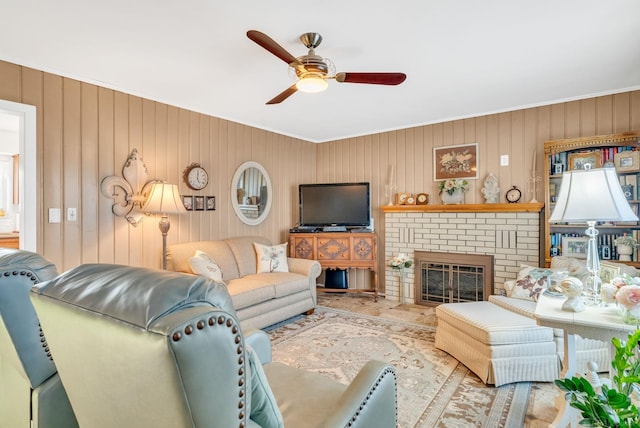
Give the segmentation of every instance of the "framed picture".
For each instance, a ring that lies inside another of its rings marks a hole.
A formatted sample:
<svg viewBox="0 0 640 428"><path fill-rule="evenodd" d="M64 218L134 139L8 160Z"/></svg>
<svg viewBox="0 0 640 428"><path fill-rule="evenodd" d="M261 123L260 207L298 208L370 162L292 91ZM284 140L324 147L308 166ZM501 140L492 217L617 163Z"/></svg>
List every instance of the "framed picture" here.
<svg viewBox="0 0 640 428"><path fill-rule="evenodd" d="M562 237L562 255L565 256L577 258L587 258L587 250L588 242L589 238L585 237Z"/></svg>
<svg viewBox="0 0 640 428"><path fill-rule="evenodd" d="M585 169L585 165L589 164L593 168L598 168L602 166L602 157L600 151L588 151L590 152L569 153L568 158L568 170L580 170Z"/></svg>
<svg viewBox="0 0 640 428"><path fill-rule="evenodd" d="M473 179L478 178L478 143L463 145L439 147L434 147L434 181L456 178L464 178Z"/></svg>
<svg viewBox="0 0 640 428"><path fill-rule="evenodd" d="M187 196L183 195L182 197L182 201L184 206L187 211L192 211L193 209L193 196Z"/></svg>
<svg viewBox="0 0 640 428"><path fill-rule="evenodd" d="M207 196L206 199L206 210L209 211L214 211L215 209L215 196Z"/></svg>
<svg viewBox="0 0 640 428"><path fill-rule="evenodd" d="M610 263L605 262L601 262L600 267L599 276L603 283L609 283L615 277L620 274L621 268Z"/></svg>
<svg viewBox="0 0 640 428"><path fill-rule="evenodd" d="M203 211L205 208L205 197L203 196L194 196L194 210L201 211Z"/></svg>
<svg viewBox="0 0 640 428"><path fill-rule="evenodd" d="M640 152L636 151L625 151L614 154L614 164L617 171L622 172L628 172L626 171L634 172L640 170Z"/></svg>
<svg viewBox="0 0 640 428"><path fill-rule="evenodd" d="M630 200L634 199L634 194L635 196L634 190L634 186L632 185L622 185L621 188L625 199Z"/></svg>

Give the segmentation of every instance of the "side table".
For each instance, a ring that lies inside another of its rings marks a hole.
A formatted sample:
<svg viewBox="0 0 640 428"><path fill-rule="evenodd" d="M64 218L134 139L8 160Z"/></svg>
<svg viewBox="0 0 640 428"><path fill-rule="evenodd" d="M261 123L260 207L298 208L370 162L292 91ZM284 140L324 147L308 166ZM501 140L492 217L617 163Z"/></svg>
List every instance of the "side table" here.
<svg viewBox="0 0 640 428"><path fill-rule="evenodd" d="M561 329L564 331L564 349L563 368L561 376L565 378L575 376L579 369L576 366L576 355L575 336L578 335L585 338L598 339L610 344L610 357L613 351L612 338L616 337L626 340L628 333L635 331L635 326L624 324L617 308L613 307L588 307L585 311L576 313L562 310L562 305L565 299L552 297L542 294L538 300L535 312L535 317L538 325ZM579 415L577 409L571 408L564 398L564 394L560 391L555 403L559 413L550 426L554 427L577 426L577 419Z"/></svg>

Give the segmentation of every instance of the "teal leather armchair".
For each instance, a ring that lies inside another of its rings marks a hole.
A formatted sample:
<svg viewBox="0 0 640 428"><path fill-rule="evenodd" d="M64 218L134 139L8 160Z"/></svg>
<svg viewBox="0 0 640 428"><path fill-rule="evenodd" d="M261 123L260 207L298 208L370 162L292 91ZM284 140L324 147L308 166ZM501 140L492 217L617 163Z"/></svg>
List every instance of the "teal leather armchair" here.
<svg viewBox="0 0 640 428"><path fill-rule="evenodd" d="M57 372L47 341L40 328L38 319L29 297L31 288L36 283L54 278L57 274L56 266L37 254L21 250L1 248L0 253L0 428L72 428L78 426L68 399Z"/></svg>
<svg viewBox="0 0 640 428"><path fill-rule="evenodd" d="M349 385L343 385L322 376L271 361L271 350L268 335L260 330L242 331L225 285L197 276L125 266L93 264L80 266L32 289L31 297L57 362L60 375L81 426L96 428L108 427L167 428L196 427L200 428L343 427L396 428L396 379L393 367L383 362L370 361Z"/></svg>

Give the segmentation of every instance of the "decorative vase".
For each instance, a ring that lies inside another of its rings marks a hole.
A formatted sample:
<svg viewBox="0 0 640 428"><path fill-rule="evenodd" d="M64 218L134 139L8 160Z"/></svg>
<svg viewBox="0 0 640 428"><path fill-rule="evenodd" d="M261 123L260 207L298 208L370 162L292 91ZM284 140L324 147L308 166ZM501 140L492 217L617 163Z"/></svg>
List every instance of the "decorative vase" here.
<svg viewBox="0 0 640 428"><path fill-rule="evenodd" d="M633 252L633 248L631 246L627 245L620 245L616 246L619 257L619 260L624 261L631 261L631 256Z"/></svg>
<svg viewBox="0 0 640 428"><path fill-rule="evenodd" d="M441 196L443 204L462 204L464 201L464 191L461 189L457 189L451 194L447 193L449 192L443 191L441 194Z"/></svg>
<svg viewBox="0 0 640 428"><path fill-rule="evenodd" d="M401 304L404 303L405 289L405 280L406 274L403 268L399 271L400 275L400 284L399 297L399 301Z"/></svg>
<svg viewBox="0 0 640 428"><path fill-rule="evenodd" d="M623 321L627 324L633 325L640 326L640 313L630 311L629 309L623 307L622 310L622 317Z"/></svg>

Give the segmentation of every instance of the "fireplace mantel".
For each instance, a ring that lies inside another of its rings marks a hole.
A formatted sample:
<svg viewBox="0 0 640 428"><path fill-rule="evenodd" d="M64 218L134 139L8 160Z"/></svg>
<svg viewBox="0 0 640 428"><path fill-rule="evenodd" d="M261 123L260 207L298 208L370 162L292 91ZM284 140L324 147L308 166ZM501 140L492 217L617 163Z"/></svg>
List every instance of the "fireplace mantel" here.
<svg viewBox="0 0 640 428"><path fill-rule="evenodd" d="M453 212L457 213L474 212L490 212L505 213L528 212L541 212L544 207L544 203L499 203L497 204L464 204L442 205L437 204L429 205L384 205L380 207L381 211L385 213L401 212L404 213L434 213Z"/></svg>

